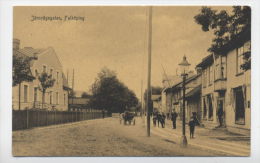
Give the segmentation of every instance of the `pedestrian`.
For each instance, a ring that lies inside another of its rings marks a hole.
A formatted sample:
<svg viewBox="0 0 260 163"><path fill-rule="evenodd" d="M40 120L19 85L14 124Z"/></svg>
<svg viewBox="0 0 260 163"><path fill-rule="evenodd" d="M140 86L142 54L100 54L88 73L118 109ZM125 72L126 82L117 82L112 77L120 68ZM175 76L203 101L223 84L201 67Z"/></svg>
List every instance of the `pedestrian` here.
<svg viewBox="0 0 260 163"><path fill-rule="evenodd" d="M200 123L197 117L197 113L196 112L192 112L192 117L194 121L196 126L199 126L200 124Z"/></svg>
<svg viewBox="0 0 260 163"><path fill-rule="evenodd" d="M193 118L192 116L189 122L190 133L190 137L191 139L194 138L194 135L196 123L194 119Z"/></svg>
<svg viewBox="0 0 260 163"><path fill-rule="evenodd" d="M172 128L175 129L176 129L176 120L178 116L178 115L175 110L174 110L171 115L172 124Z"/></svg>
<svg viewBox="0 0 260 163"><path fill-rule="evenodd" d="M219 127L222 127L223 125L223 115L224 113L222 108L220 106L217 113L219 122Z"/></svg>
<svg viewBox="0 0 260 163"><path fill-rule="evenodd" d="M163 129L165 126L165 122L166 116L163 111L161 118L161 125Z"/></svg>
<svg viewBox="0 0 260 163"><path fill-rule="evenodd" d="M157 114L155 113L153 113L153 124L155 128L156 126L157 118Z"/></svg>

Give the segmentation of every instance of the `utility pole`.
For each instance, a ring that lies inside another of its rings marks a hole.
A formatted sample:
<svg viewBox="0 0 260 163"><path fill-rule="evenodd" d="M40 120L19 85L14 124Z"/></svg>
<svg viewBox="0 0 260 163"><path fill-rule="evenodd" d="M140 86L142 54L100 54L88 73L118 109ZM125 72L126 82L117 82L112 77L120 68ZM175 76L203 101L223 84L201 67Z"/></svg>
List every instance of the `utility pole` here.
<svg viewBox="0 0 260 163"><path fill-rule="evenodd" d="M148 42L148 70L147 87L147 94L146 109L147 115L146 113L147 123L147 136L150 137L150 118L151 102L151 53L152 49L151 51L152 45L152 6L150 6L149 9L149 25Z"/></svg>
<svg viewBox="0 0 260 163"><path fill-rule="evenodd" d="M74 90L74 70L73 68L72 81L72 105L73 107L74 94L75 93Z"/></svg>
<svg viewBox="0 0 260 163"><path fill-rule="evenodd" d="M143 114L143 80L141 80L141 112L140 113L142 118Z"/></svg>

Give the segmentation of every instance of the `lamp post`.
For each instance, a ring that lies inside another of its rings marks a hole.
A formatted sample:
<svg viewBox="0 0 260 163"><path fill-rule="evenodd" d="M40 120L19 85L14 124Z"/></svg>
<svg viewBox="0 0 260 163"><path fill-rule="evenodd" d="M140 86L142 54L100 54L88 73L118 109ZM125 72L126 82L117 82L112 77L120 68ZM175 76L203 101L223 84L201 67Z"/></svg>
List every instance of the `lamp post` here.
<svg viewBox="0 0 260 163"><path fill-rule="evenodd" d="M183 91L183 104L182 102L183 106L182 123L182 132L181 145L184 147L186 147L188 143L187 144L187 139L185 133L185 122L186 124L185 119L186 115L185 114L185 84L186 78L190 64L188 62L185 55L184 54L183 59L181 63L179 63L179 65L181 69L181 75L183 79L182 89Z"/></svg>

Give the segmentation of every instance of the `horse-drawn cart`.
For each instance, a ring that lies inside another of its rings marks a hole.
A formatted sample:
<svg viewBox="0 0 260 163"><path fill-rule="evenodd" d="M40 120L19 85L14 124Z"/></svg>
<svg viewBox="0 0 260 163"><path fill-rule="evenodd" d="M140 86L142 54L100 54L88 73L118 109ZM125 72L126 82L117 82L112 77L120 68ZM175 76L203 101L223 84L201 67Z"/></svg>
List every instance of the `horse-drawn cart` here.
<svg viewBox="0 0 260 163"><path fill-rule="evenodd" d="M131 124L135 125L135 113L134 112L130 112L126 111L120 115L120 124L121 124L123 120L125 126L127 124L131 125Z"/></svg>

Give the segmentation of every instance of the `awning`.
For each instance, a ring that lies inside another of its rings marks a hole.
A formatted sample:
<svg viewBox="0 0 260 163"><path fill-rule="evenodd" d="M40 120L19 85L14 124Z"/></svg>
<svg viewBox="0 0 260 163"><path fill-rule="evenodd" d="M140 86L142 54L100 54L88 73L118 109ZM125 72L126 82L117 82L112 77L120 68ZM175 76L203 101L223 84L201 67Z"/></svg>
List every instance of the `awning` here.
<svg viewBox="0 0 260 163"><path fill-rule="evenodd" d="M191 98L200 94L201 92L201 85L198 86L188 92L185 93L185 98L188 99L186 98ZM180 99L178 100L180 100L184 97L180 97Z"/></svg>

